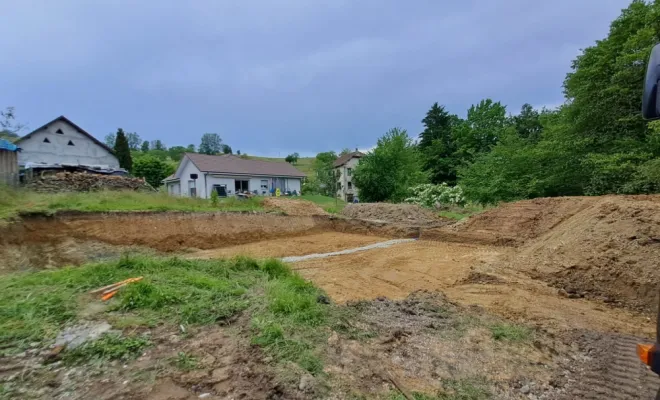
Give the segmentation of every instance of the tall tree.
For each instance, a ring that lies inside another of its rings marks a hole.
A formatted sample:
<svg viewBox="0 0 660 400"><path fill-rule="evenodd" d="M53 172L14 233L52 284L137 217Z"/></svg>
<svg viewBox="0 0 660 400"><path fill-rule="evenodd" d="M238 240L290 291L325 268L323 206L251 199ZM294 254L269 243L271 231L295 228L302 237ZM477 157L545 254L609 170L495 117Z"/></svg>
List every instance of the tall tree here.
<svg viewBox="0 0 660 400"><path fill-rule="evenodd" d="M193 144L189 144L186 149L186 151L190 153L194 153L196 152L195 145Z"/></svg>
<svg viewBox="0 0 660 400"><path fill-rule="evenodd" d="M407 197L409 188L427 181L428 177L422 170L422 160L416 146L405 130L394 128L379 139L375 148L363 157L353 173L352 183L358 188L361 199L369 202L390 201L402 201Z"/></svg>
<svg viewBox="0 0 660 400"><path fill-rule="evenodd" d="M296 151L295 153L289 154L285 159L286 162L292 164L297 164L298 159L299 157L299 155Z"/></svg>
<svg viewBox="0 0 660 400"><path fill-rule="evenodd" d="M116 134L114 133L110 133L106 135L105 134L104 141L105 143L108 147L113 148L114 148L116 141Z"/></svg>
<svg viewBox="0 0 660 400"><path fill-rule="evenodd" d="M229 145L223 144L221 145L223 154L232 154L232 149Z"/></svg>
<svg viewBox="0 0 660 400"><path fill-rule="evenodd" d="M25 129L25 125L20 123L16 123L15 111L15 107L6 107L4 111L0 109L0 138L5 138L13 140L19 137L20 132Z"/></svg>
<svg viewBox="0 0 660 400"><path fill-rule="evenodd" d="M419 134L419 146L423 156L425 170L429 172L430 178L432 182L437 184L445 182L453 185L456 181L456 160L454 156L456 148L452 132L453 128L457 125L460 120L456 115L451 115L441 106L436 102L427 113L426 117L422 121L425 128L423 132Z"/></svg>
<svg viewBox="0 0 660 400"><path fill-rule="evenodd" d="M132 169L132 160L131 155L126 136L123 129L119 128L116 134L116 139L114 147L115 154L119 162L119 166L125 169L130 172Z"/></svg>
<svg viewBox="0 0 660 400"><path fill-rule="evenodd" d="M512 123L518 135L522 138L527 139L533 142L537 142L540 138L541 133L543 128L541 122L540 113L533 108L529 103L524 103L519 114L511 117Z"/></svg>
<svg viewBox="0 0 660 400"><path fill-rule="evenodd" d="M148 152L150 149L150 145L149 141L145 140L142 144L141 147L141 151L144 153Z"/></svg>
<svg viewBox="0 0 660 400"><path fill-rule="evenodd" d="M137 133L133 132L129 132L131 133L126 133L126 136L130 150L135 151L141 150L140 149L140 147L142 143L142 141L140 137Z"/></svg>
<svg viewBox="0 0 660 400"><path fill-rule="evenodd" d="M199 147L199 153L213 155L220 153L222 149L221 144L222 146L222 141L220 137L217 133L205 133L201 139L201 143Z"/></svg>
<svg viewBox="0 0 660 400"><path fill-rule="evenodd" d="M157 139L158 140L153 140L151 143L151 150L166 151L167 149L165 145L161 140Z"/></svg>
<svg viewBox="0 0 660 400"><path fill-rule="evenodd" d="M458 156L461 163L469 163L477 156L482 153L488 152L497 142L502 137L507 126L506 107L499 102L495 102L490 99L485 99L476 105L472 105L468 111L466 120L456 126L453 131L453 136L456 143Z"/></svg>
<svg viewBox="0 0 660 400"><path fill-rule="evenodd" d="M162 186L162 180L173 173L173 168L164 161L150 155L146 155L136 160L134 174L135 176L144 178L149 184L155 188Z"/></svg>
<svg viewBox="0 0 660 400"><path fill-rule="evenodd" d="M170 158L174 161L179 161L183 158L183 154L187 152L187 151L186 147L180 146L173 146L168 149L167 152Z"/></svg>
<svg viewBox="0 0 660 400"><path fill-rule="evenodd" d="M336 196L335 190L336 182L334 174L333 163L337 159L337 155L333 150L328 152L318 153L315 158L313 166L316 181L318 181L320 193L329 196Z"/></svg>

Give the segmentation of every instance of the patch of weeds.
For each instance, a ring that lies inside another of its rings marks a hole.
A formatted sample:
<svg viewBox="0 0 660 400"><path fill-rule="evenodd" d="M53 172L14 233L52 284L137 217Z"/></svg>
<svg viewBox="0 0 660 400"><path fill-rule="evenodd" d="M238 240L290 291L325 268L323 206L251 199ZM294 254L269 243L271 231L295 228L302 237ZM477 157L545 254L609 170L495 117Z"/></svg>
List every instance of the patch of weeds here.
<svg viewBox="0 0 660 400"><path fill-rule="evenodd" d="M528 328L523 326L505 323L498 323L490 326L491 333L494 340L502 340L512 342L524 342L530 340L532 336L532 331Z"/></svg>
<svg viewBox="0 0 660 400"><path fill-rule="evenodd" d="M445 390L436 397L439 400L486 400L491 398L492 396L485 379L477 377L478 378L463 379L457 380L453 379L443 380L442 383Z"/></svg>
<svg viewBox="0 0 660 400"><path fill-rule="evenodd" d="M372 338L377 337L378 333L374 331L363 329L355 324L359 317L359 309L355 307L344 307L340 308L337 308L332 311L332 319L333 323L331 326L333 330L345 336L351 340L360 340L360 341Z"/></svg>
<svg viewBox="0 0 660 400"><path fill-rule="evenodd" d="M196 357L189 355L184 352L179 352L174 360L174 365L179 369L183 371L189 371L193 370L197 368L198 361Z"/></svg>
<svg viewBox="0 0 660 400"><path fill-rule="evenodd" d="M126 337L116 334L105 334L97 340L83 345L79 347L64 353L63 361L72 364L82 363L90 361L99 361L120 359L121 360L128 360L133 359L139 356L145 348L151 345L151 341L147 338L142 336Z"/></svg>

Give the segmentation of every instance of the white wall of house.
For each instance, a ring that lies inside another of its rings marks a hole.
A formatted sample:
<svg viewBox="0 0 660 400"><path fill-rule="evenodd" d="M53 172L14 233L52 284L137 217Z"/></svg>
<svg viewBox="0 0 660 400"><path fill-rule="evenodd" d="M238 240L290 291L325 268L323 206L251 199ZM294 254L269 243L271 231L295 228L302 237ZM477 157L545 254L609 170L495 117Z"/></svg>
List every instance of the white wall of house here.
<svg viewBox="0 0 660 400"><path fill-rule="evenodd" d="M190 196L190 191L191 183L190 174L198 174L198 179L194 183L197 189L197 197L208 198L208 192L205 187L204 180L204 174L198 170L198 168L190 161L186 159L185 163L182 167L181 172L178 176L180 180L181 196Z"/></svg>
<svg viewBox="0 0 660 400"><path fill-rule="evenodd" d="M116 157L106 149L99 145L67 123L63 121L58 120L39 131L34 133L31 137L20 141L19 145L22 149L18 156L20 165L24 165L28 162L54 164L75 164L100 166L112 168L119 168L119 163ZM43 141L48 138L49 144ZM63 133L56 133L59 129Z"/></svg>
<svg viewBox="0 0 660 400"><path fill-rule="evenodd" d="M352 174L359 163L360 159L357 157L352 158L343 165L335 169L335 170L339 172L337 193L337 197L341 198L342 200L347 201L347 195L358 196L358 190L352 182ZM351 170L349 173L349 169Z"/></svg>

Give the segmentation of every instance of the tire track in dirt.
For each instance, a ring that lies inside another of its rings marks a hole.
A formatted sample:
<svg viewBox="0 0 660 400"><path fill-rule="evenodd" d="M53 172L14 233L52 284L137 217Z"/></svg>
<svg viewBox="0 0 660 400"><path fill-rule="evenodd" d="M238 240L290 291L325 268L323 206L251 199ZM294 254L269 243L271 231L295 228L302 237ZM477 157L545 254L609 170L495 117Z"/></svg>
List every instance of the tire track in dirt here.
<svg viewBox="0 0 660 400"><path fill-rule="evenodd" d="M645 342L645 340L637 337L611 334L598 334L590 332L583 335L581 346L588 356L588 360L577 366L573 365L574 373L563 394L555 398L556 400L581 399L593 400L608 399L618 400L639 399L654 399L657 391L660 386L660 379L645 366L641 363L636 354L636 344Z"/></svg>

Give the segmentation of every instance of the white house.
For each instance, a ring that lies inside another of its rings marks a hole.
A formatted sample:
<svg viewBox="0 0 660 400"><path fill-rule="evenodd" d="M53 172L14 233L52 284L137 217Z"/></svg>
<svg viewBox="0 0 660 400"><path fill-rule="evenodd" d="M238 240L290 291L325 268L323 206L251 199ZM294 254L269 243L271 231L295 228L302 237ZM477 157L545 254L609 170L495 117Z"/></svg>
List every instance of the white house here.
<svg viewBox="0 0 660 400"><path fill-rule="evenodd" d="M337 180L337 191L336 196L347 202L353 202L354 197L358 197L358 189L352 184L352 173L359 162L360 158L364 156L364 154L356 150L355 152L344 154L334 161L333 165L335 172L335 176Z"/></svg>
<svg viewBox="0 0 660 400"><path fill-rule="evenodd" d="M119 163L112 149L72 122L63 115L50 122L19 139L16 143L22 150L18 155L19 165L23 167L27 164L62 165L77 165L102 168L103 169L119 169Z"/></svg>
<svg viewBox="0 0 660 400"><path fill-rule="evenodd" d="M279 188L281 192L292 192L301 193L301 181L306 175L287 163L246 159L233 155L208 155L192 153L186 153L180 163L175 174L163 180L169 194L176 195L209 198L212 191L216 191L220 197L232 196L239 192L248 192L260 195L268 195L271 191Z"/></svg>

